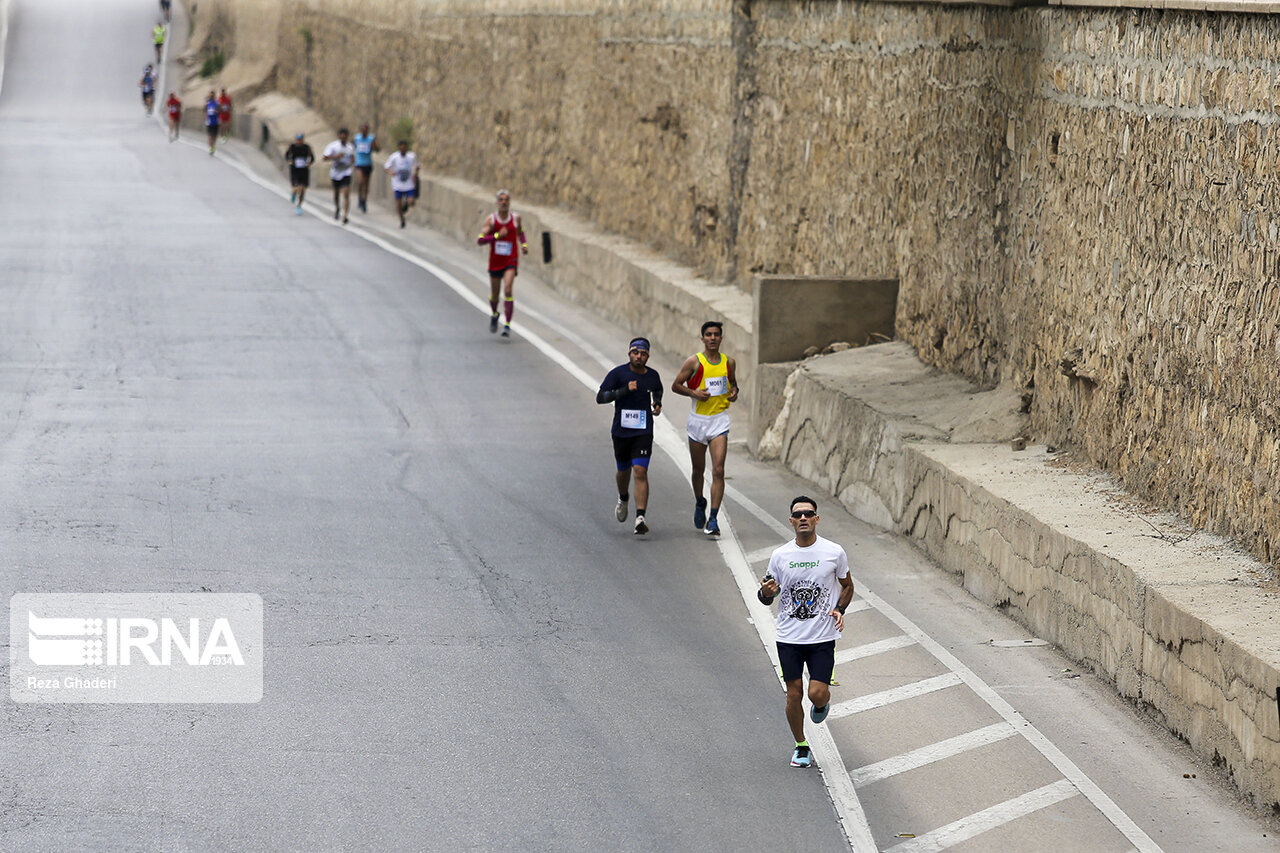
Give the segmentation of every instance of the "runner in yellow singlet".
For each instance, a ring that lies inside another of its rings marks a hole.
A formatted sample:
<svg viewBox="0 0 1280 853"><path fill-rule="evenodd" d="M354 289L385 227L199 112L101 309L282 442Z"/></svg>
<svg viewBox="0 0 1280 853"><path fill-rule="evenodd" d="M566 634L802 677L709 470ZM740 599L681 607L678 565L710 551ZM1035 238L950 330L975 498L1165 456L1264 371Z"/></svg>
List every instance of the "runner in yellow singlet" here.
<svg viewBox="0 0 1280 853"><path fill-rule="evenodd" d="M687 427L692 466L691 482L695 497L694 525L709 536L719 536L718 513L724 495L724 469L730 424L728 407L739 398L735 360L720 352L724 326L718 321L707 321L700 327L704 351L689 357L682 366L672 385L673 392L693 399ZM703 493L706 456L709 449L712 462L712 480L709 512Z"/></svg>

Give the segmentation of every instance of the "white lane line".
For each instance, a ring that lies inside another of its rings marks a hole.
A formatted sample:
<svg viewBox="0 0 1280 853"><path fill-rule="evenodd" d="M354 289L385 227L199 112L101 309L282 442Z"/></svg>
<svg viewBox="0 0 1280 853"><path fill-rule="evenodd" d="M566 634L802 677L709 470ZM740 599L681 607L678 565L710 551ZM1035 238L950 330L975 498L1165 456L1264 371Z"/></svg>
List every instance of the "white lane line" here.
<svg viewBox="0 0 1280 853"><path fill-rule="evenodd" d="M974 749L1006 739L1018 733L1009 723L1002 722L935 743L871 764L850 771L850 775L857 788L970 751Z"/></svg>
<svg viewBox="0 0 1280 853"><path fill-rule="evenodd" d="M843 829L854 853L876 853L877 849L866 817L833 739L827 727L817 726L808 737L820 762L819 768ZM755 598L758 580L753 576L729 518L720 516L721 533L717 545L738 586L767 653L776 669L775 623L771 611ZM315 210L308 209L317 219L361 238L430 273L474 307L488 316L489 305L446 270L399 248L362 229L343 228ZM666 419L655 420L655 441L669 456L678 469L687 476L691 469L686 436ZM598 389L599 382L539 335L522 327L518 334L591 391ZM249 170L247 165L222 157L223 162L235 169L256 185L282 198L284 193ZM567 329L559 326L556 331L586 352L596 352ZM603 365L611 365L600 355L596 355ZM865 602L858 602L863 610L871 606Z"/></svg>
<svg viewBox="0 0 1280 853"><path fill-rule="evenodd" d="M852 715L932 693L961 684L962 680L954 672L941 675L860 697L833 704L830 709L829 718L834 719Z"/></svg>
<svg viewBox="0 0 1280 853"><path fill-rule="evenodd" d="M4 69L5 61L5 51L7 40L8 28L9 6L8 0L0 0L0 94L3 90Z"/></svg>
<svg viewBox="0 0 1280 853"><path fill-rule="evenodd" d="M904 634L887 639L837 651L834 659L837 665L877 655L916 644L914 639ZM854 610L851 606L846 612Z"/></svg>
<svg viewBox="0 0 1280 853"><path fill-rule="evenodd" d="M935 853L977 836L985 832L1075 796L1078 792L1069 781L1061 780L1000 804L983 810L925 834L888 848L884 853Z"/></svg>
<svg viewBox="0 0 1280 853"><path fill-rule="evenodd" d="M862 581L856 581L858 593L950 670L960 676L964 683L1011 725L1048 760L1133 844L1137 853L1162 853L1162 849L1053 743L957 658L898 611L873 592ZM765 525L784 537L793 535L791 529L731 485L726 487L726 494Z"/></svg>
<svg viewBox="0 0 1280 853"><path fill-rule="evenodd" d="M847 614L860 612L872 609L871 605L867 600L858 599L850 602L845 612Z"/></svg>
<svg viewBox="0 0 1280 853"><path fill-rule="evenodd" d="M745 555L748 562L753 563L764 561L769 559L777 546L766 546L749 553Z"/></svg>

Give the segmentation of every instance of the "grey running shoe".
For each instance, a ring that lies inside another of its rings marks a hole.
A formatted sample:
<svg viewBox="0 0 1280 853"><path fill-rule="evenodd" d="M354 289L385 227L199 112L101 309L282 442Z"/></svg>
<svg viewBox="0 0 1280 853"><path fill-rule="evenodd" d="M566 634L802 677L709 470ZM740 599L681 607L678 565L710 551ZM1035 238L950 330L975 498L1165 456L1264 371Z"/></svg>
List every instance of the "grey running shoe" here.
<svg viewBox="0 0 1280 853"><path fill-rule="evenodd" d="M618 522L625 522L628 514L628 502L620 497L615 507L615 516Z"/></svg>
<svg viewBox="0 0 1280 853"><path fill-rule="evenodd" d="M499 322L499 315L495 313L491 315L489 323L489 329L490 333L497 333Z"/></svg>

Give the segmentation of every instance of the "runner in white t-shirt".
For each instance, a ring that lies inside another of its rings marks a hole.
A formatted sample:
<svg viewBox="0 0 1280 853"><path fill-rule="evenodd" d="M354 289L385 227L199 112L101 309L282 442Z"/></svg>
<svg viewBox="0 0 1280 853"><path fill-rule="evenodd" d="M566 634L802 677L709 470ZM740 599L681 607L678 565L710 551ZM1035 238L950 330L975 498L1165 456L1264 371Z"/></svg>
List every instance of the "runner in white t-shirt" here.
<svg viewBox="0 0 1280 853"><path fill-rule="evenodd" d="M342 224L347 224L350 201L350 187L354 170L355 158L355 147L349 140L349 132L345 127L338 131L338 139L328 144L322 154L323 159L330 162L330 175L333 188L335 209L334 216L335 221L341 217Z"/></svg>
<svg viewBox="0 0 1280 853"><path fill-rule="evenodd" d="M399 140L397 150L388 156L383 168L391 177L391 185L396 201L401 228L405 228L405 214L411 201L419 166L416 155L408 150L408 140Z"/></svg>
<svg viewBox="0 0 1280 853"><path fill-rule="evenodd" d="M796 743L790 765L794 767L810 767L811 761L809 745L804 733L803 674L806 665L809 672L809 698L812 703L811 720L821 724L829 711L830 685L834 667L835 643L843 631L845 611L855 592L846 553L841 546L816 534L818 519L816 501L803 495L792 500L790 522L796 533L795 540L777 548L771 556L768 573L762 578L757 598L767 606L780 594L777 619L777 649L787 693L786 716Z"/></svg>

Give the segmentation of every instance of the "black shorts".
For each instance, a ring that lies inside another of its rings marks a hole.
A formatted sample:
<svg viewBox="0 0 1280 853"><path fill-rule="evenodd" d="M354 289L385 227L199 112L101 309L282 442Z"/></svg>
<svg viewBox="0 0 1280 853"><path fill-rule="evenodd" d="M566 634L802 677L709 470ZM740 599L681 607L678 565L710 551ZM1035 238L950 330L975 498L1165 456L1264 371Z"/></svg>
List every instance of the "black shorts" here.
<svg viewBox="0 0 1280 853"><path fill-rule="evenodd" d="M652 433L622 437L612 436L615 460L618 471L623 471L634 465L639 465L647 469L652 450L653 438Z"/></svg>
<svg viewBox="0 0 1280 853"><path fill-rule="evenodd" d="M358 171L367 179L371 174L373 169L372 165L358 165L354 167Z"/></svg>
<svg viewBox="0 0 1280 853"><path fill-rule="evenodd" d="M830 684L834 667L834 654L835 640L830 640L821 643L813 644L796 644L777 642L778 655L784 682L794 681L802 678L804 668L807 663L810 680Z"/></svg>
<svg viewBox="0 0 1280 853"><path fill-rule="evenodd" d="M338 189L350 186L352 177L350 174L341 178L330 178L334 189Z"/></svg>
<svg viewBox="0 0 1280 853"><path fill-rule="evenodd" d="M518 273L518 268L517 264L511 264L498 270L490 270L489 275L491 279L501 280L509 269L510 270Z"/></svg>
<svg viewBox="0 0 1280 853"><path fill-rule="evenodd" d="M216 136L220 131L220 125L208 125L208 123L205 127L207 135L211 137Z"/></svg>
<svg viewBox="0 0 1280 853"><path fill-rule="evenodd" d="M154 90L149 92L144 90L142 92L142 98L143 102L147 101L154 98Z"/></svg>
<svg viewBox="0 0 1280 853"><path fill-rule="evenodd" d="M301 169L290 167L290 183L291 187L309 187L309 169Z"/></svg>

